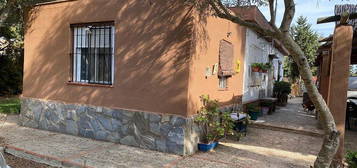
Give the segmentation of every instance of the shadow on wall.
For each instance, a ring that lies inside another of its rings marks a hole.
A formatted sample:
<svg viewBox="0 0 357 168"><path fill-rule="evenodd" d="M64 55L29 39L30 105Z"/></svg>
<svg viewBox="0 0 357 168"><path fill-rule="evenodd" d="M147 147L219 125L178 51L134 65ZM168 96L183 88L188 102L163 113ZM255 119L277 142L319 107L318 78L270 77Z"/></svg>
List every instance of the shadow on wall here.
<svg viewBox="0 0 357 168"><path fill-rule="evenodd" d="M194 36L193 13L196 9L191 5L185 4L181 1L173 0L148 1L110 0L104 1L84 0L74 1L36 7L31 10L31 14L27 19L27 25L25 41L25 51L24 96L38 98L56 100L72 103L88 104L118 108L125 108L164 113L170 113L185 116L187 107L187 93L189 69L189 62L195 51L196 40L201 37ZM70 78L71 29L69 24L105 21L115 20L116 25L115 54L115 71L114 88L90 87L82 87L65 84Z"/></svg>

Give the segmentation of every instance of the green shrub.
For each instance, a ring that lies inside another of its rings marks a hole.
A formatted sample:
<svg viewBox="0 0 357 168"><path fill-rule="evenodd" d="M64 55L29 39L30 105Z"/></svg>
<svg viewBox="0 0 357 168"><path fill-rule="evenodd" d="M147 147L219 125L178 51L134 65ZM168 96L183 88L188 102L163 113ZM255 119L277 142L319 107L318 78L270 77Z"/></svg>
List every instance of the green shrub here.
<svg viewBox="0 0 357 168"><path fill-rule="evenodd" d="M260 110L258 105L254 103L250 103L252 104L247 104L247 109L248 113L251 112L259 112Z"/></svg>
<svg viewBox="0 0 357 168"><path fill-rule="evenodd" d="M219 111L219 105L217 100L211 100L208 95L204 95L200 97L202 101L204 106L201 108L195 120L199 125L202 128L203 138L201 142L204 143L208 144L208 143L217 141L221 138L229 134L233 134L234 123L230 116L230 113L222 112Z"/></svg>
<svg viewBox="0 0 357 168"><path fill-rule="evenodd" d="M274 94L283 94L287 95L291 93L291 84L288 82L282 81L278 81L274 83L274 86L273 90Z"/></svg>
<svg viewBox="0 0 357 168"><path fill-rule="evenodd" d="M349 165L349 168L357 168L357 152L354 152L348 151L346 155L346 160Z"/></svg>
<svg viewBox="0 0 357 168"><path fill-rule="evenodd" d="M0 101L0 113L9 114L19 114L20 112L21 105L20 104L20 100L17 98L9 98L1 100Z"/></svg>
<svg viewBox="0 0 357 168"><path fill-rule="evenodd" d="M283 106L287 104L288 96L291 92L291 84L287 82L283 81L276 81L274 84L273 93L275 98L276 97L278 100L278 105L283 105Z"/></svg>
<svg viewBox="0 0 357 168"><path fill-rule="evenodd" d="M262 64L260 63L253 63L252 62L251 67L255 67L260 68L262 67Z"/></svg>
<svg viewBox="0 0 357 168"><path fill-rule="evenodd" d="M273 103L272 101L262 101L260 105L262 106L260 107L270 107L274 104Z"/></svg>

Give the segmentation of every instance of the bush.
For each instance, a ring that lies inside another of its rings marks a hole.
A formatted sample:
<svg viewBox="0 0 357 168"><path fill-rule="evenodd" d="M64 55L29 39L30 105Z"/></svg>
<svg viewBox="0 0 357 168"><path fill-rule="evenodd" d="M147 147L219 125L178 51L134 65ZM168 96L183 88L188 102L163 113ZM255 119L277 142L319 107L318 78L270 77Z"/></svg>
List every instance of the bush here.
<svg viewBox="0 0 357 168"><path fill-rule="evenodd" d="M273 94L274 92L274 97L278 98L278 104L283 105L285 105L287 102L288 95L291 93L291 84L287 82L283 81L278 81L274 83Z"/></svg>
<svg viewBox="0 0 357 168"><path fill-rule="evenodd" d="M282 81L278 81L274 83L274 87L273 90L274 94L285 94L287 95L291 93L291 84L288 82Z"/></svg>
<svg viewBox="0 0 357 168"><path fill-rule="evenodd" d="M1 100L0 101L0 113L9 114L19 114L20 112L21 105L20 104L20 100L17 98L9 98Z"/></svg>
<svg viewBox="0 0 357 168"><path fill-rule="evenodd" d="M247 110L248 114L250 112L260 112L259 106L257 104L253 103L249 104L247 106Z"/></svg>
<svg viewBox="0 0 357 168"><path fill-rule="evenodd" d="M0 96L6 95L10 95L19 94L22 92L23 60L23 42L22 37L20 34L22 27L18 25L16 26L10 26L0 27L1 41L2 44L0 48Z"/></svg>
<svg viewBox="0 0 357 168"><path fill-rule="evenodd" d="M212 100L208 97L210 96L203 95L205 96L201 96L202 101L204 106L200 109L199 113L195 120L199 125L202 128L203 138L201 142L206 144L217 141L228 134L233 134L234 123L232 119L231 118L229 113L221 112L219 110L218 100Z"/></svg>
<svg viewBox="0 0 357 168"><path fill-rule="evenodd" d="M349 165L349 168L357 168L357 152L354 152L348 151L346 155L346 160Z"/></svg>

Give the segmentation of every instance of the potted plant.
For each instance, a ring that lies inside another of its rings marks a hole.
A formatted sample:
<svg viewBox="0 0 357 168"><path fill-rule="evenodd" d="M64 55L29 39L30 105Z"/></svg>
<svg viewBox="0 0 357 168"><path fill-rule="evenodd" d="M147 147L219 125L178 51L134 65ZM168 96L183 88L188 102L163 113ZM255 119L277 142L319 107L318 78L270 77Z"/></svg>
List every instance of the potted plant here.
<svg viewBox="0 0 357 168"><path fill-rule="evenodd" d="M252 121L253 120L257 120L260 113L261 112L259 108L256 104L248 104L247 107L247 111Z"/></svg>
<svg viewBox="0 0 357 168"><path fill-rule="evenodd" d="M267 64L263 64L262 67L262 72L264 72L264 73L268 72L269 68L270 70L271 68L272 67L270 63L265 63Z"/></svg>
<svg viewBox="0 0 357 168"><path fill-rule="evenodd" d="M273 95L278 99L277 103L279 104L277 105L285 106L287 104L288 96L291 92L291 84L289 82L281 81L276 81L274 84L273 91Z"/></svg>
<svg viewBox="0 0 357 168"><path fill-rule="evenodd" d="M261 64L259 63L253 63L252 65L251 63L252 72L259 72L261 68Z"/></svg>
<svg viewBox="0 0 357 168"><path fill-rule="evenodd" d="M198 149L205 152L213 149L219 144L218 140L224 137L229 134L233 134L234 123L230 116L230 113L220 112L218 102L217 100L211 100L208 95L204 95L200 97L203 103L203 107L200 110L196 118L195 117L195 122L198 123L198 124L202 131L202 136L200 140L200 143L198 143Z"/></svg>

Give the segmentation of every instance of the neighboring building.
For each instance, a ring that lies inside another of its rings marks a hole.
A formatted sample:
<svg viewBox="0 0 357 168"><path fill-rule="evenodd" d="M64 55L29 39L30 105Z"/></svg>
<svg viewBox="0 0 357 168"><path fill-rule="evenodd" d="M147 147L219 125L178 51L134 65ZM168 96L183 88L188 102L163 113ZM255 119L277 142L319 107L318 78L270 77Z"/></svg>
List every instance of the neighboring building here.
<svg viewBox="0 0 357 168"><path fill-rule="evenodd" d="M244 79L243 96L242 100L243 104L247 104L253 102L255 102L262 98L267 97L271 97L273 93L273 86L275 81L282 81L284 72L283 68L284 56L288 56L288 52L280 43L280 42L271 37L265 37L247 28L246 35L244 63ZM272 29L268 22L262 13L255 7L244 7L240 8L236 8L232 9L237 15L246 20L257 23L263 27L268 29ZM269 63L272 65L272 69L266 73L251 72L251 63Z"/></svg>
<svg viewBox="0 0 357 168"><path fill-rule="evenodd" d="M246 33L246 47L245 51L244 82L244 89L243 100L242 100L244 104L251 102L253 102L265 97L271 97L274 82L282 80L283 76L283 66L284 56L279 50L272 46L273 44L260 36L253 31L249 30ZM267 73L262 73L252 72L250 68L253 63L272 63L272 70Z"/></svg>
<svg viewBox="0 0 357 168"><path fill-rule="evenodd" d="M200 96L207 93L212 99L217 99L225 106L241 103L245 70L246 28L223 19L201 13L193 7L187 6L181 0L175 1L159 0L150 2L118 0L68 0L40 4L33 8L28 15L25 36L24 80L20 123L25 126L120 143L155 150L183 155L195 153L200 130L195 127L193 118L201 106Z"/></svg>

